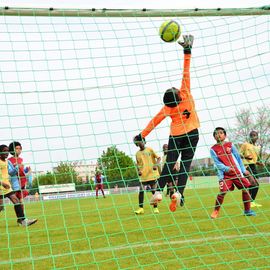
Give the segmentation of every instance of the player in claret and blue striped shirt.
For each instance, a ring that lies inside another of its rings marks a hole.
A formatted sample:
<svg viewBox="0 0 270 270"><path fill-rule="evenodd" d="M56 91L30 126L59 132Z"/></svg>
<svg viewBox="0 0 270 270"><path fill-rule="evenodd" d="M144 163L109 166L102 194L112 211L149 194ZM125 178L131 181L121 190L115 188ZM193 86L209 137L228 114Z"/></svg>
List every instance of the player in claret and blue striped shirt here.
<svg viewBox="0 0 270 270"><path fill-rule="evenodd" d="M213 135L217 142L214 146L211 147L210 154L213 159L218 171L219 185L220 192L217 197L214 210L210 217L214 219L217 218L222 204L225 196L228 191L233 191L235 187L242 190L242 197L244 205L244 215L249 216L254 216L256 215L254 211L250 210L250 204L251 198L248 189L251 185L247 178L244 176L249 176L250 178L250 173L247 171L235 146L230 142L225 141L226 137L226 133L225 129L221 127L217 127L214 131Z"/></svg>

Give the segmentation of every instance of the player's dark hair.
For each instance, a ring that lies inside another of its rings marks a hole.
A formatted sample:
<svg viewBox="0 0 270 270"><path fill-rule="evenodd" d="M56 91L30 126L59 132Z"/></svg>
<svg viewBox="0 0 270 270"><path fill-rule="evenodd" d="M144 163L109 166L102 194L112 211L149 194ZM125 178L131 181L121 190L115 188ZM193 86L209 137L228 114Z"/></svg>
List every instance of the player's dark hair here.
<svg viewBox="0 0 270 270"><path fill-rule="evenodd" d="M217 131L222 130L225 135L226 135L226 130L222 127L216 127L213 133L213 137L215 137L215 136L217 132Z"/></svg>
<svg viewBox="0 0 270 270"><path fill-rule="evenodd" d="M258 132L254 130L253 130L249 133L249 137L251 137L252 133L253 135L255 132L258 137Z"/></svg>
<svg viewBox="0 0 270 270"><path fill-rule="evenodd" d="M173 87L169 89L164 93L163 99L164 105L165 105L172 108L177 106L181 101L181 99L178 94L179 90Z"/></svg>
<svg viewBox="0 0 270 270"><path fill-rule="evenodd" d="M102 174L101 170L96 170L95 176L96 175Z"/></svg>
<svg viewBox="0 0 270 270"><path fill-rule="evenodd" d="M142 137L140 133L139 135L136 135L133 139L134 144L137 145L138 142L143 142L145 145L146 141L145 138Z"/></svg>
<svg viewBox="0 0 270 270"><path fill-rule="evenodd" d="M22 147L20 143L16 141L14 141L10 143L8 149L9 147L9 150L10 154L15 155L15 150L16 146L18 146Z"/></svg>
<svg viewBox="0 0 270 270"><path fill-rule="evenodd" d="M0 145L0 154L2 154L4 149L4 148L8 148L8 146L3 144L4 145Z"/></svg>

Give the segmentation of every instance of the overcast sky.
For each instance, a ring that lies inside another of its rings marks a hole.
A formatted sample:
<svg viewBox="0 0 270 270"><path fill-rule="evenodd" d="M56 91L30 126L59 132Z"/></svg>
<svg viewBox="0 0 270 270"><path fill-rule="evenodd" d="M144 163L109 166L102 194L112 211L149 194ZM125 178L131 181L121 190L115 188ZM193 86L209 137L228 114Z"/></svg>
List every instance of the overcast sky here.
<svg viewBox="0 0 270 270"><path fill-rule="evenodd" d="M22 142L24 162L39 170L47 170L60 161L80 161L84 163L95 162L105 149L113 144L133 157L137 149L132 142L132 137L141 131L162 106L162 99L164 91L172 86L180 87L183 59L182 49L175 43L166 44L158 37L158 27L166 18L98 18L0 17L0 97L2 104L0 110L1 129L1 143L7 144L13 139ZM237 110L248 107L256 116L256 107L270 104L269 77L270 66L269 39L269 16L257 17L227 17L175 18L182 27L182 33L192 33L195 37L191 70L191 85L201 123L200 140L195 158L209 157L209 147L214 143L212 133L215 126L233 127L235 123L234 117ZM82 8L188 8L243 7L243 1L226 1L226 6L219 1L208 1L201 6L201 1L188 1L188 5L177 6L178 1L164 7L164 1L139 1L127 4L127 1L91 1L91 6L87 5L88 1L76 1L76 7L67 1L64 5L56 1L46 1L46 6L35 1L4 1L4 5L26 7ZM169 118L147 137L148 145L160 152L163 144L167 142L170 122ZM245 7L260 6L266 5L266 1L245 1Z"/></svg>

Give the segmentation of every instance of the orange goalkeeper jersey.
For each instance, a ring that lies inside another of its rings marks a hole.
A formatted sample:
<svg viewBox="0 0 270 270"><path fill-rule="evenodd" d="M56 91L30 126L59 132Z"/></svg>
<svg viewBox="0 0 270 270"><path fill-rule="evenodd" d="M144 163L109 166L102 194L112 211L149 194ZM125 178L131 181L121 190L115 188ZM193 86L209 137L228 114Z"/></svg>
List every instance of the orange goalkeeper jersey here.
<svg viewBox="0 0 270 270"><path fill-rule="evenodd" d="M190 66L191 54L184 54L184 67L183 74L182 83L179 94L181 101L177 106L172 108L164 105L157 115L150 121L146 127L141 133L144 138L163 120L168 116L171 118L170 135L173 136L177 136L185 134L195 129L200 127L200 125L196 110L195 109L195 103L190 91Z"/></svg>

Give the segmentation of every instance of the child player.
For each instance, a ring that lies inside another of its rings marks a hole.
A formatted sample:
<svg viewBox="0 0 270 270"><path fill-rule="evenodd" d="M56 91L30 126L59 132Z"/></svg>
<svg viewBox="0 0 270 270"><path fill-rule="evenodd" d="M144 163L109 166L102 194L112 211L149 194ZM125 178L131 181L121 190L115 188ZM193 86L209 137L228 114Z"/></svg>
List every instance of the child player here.
<svg viewBox="0 0 270 270"><path fill-rule="evenodd" d="M250 175L244 166L240 156L235 146L230 142L225 142L226 134L225 128L218 127L214 129L213 135L217 143L211 147L210 154L213 159L218 171L219 185L220 192L217 197L214 210L210 217L214 219L217 218L219 214L220 208L223 202L225 196L228 191L233 191L235 186L242 191L242 198L244 205L244 215L249 216L254 216L256 215L254 211L250 210L250 204L251 198L249 193L247 189L250 187L250 182L242 175L248 176Z"/></svg>
<svg viewBox="0 0 270 270"><path fill-rule="evenodd" d="M96 199L98 199L98 190L101 190L103 197L104 198L105 198L104 189L104 181L105 177L102 175L100 171L97 171L95 175L94 180L96 195Z"/></svg>
<svg viewBox="0 0 270 270"><path fill-rule="evenodd" d="M9 151L12 156L8 159L14 167L18 167L18 173L15 175L10 175L11 179L12 188L15 192L16 193L16 197L19 199L22 206L23 208L23 198L27 197L29 193L26 189L26 185L28 180L28 174L31 174L31 169L32 168L28 167L25 168L23 164L23 160L20 156L22 151L22 147L20 143L16 141L15 141L9 144Z"/></svg>
<svg viewBox="0 0 270 270"><path fill-rule="evenodd" d="M158 113L152 119L145 128L138 136L144 138L167 117L171 118L170 133L168 144L168 152L165 165L158 181L158 190L162 191L167 183L172 182L176 169L178 159L181 154L180 169L178 173L178 183L177 192L171 196L170 210L175 211L178 206L184 206L184 193L191 165L199 139L199 134L198 129L200 125L195 106L195 102L191 93L190 76L191 51L194 38L192 35L183 35L183 42L178 42L184 49L184 64L182 81L180 89L173 87L167 90L164 94L163 99L164 105ZM157 197L162 196L160 192L156 192L155 196Z"/></svg>
<svg viewBox="0 0 270 270"><path fill-rule="evenodd" d="M247 169L251 174L253 176L250 180L249 178L251 184L250 191L251 199L252 197L251 207L261 207L262 205L255 202L256 197L259 189L259 183L257 179L257 170L256 165L260 165L263 166L263 163L259 161L260 146L256 144L256 143L258 139L258 133L255 131L251 131L249 135L249 141L242 144L241 148L240 149L240 154L243 160L243 162Z"/></svg>
<svg viewBox="0 0 270 270"><path fill-rule="evenodd" d="M151 191L154 196L155 192L156 186L156 181L159 177L159 172L158 168L161 158L155 153L153 149L149 147L145 147L146 141L139 136L135 136L134 141L135 145L141 149L136 153L136 160L138 173L140 182L139 197L139 209L135 211L135 214L144 214L144 210L143 206L144 202L144 187L148 185L151 187ZM154 208L154 213L159 213L157 206L157 202L151 200Z"/></svg>
<svg viewBox="0 0 270 270"><path fill-rule="evenodd" d="M12 189L11 186L9 179L9 175L17 174L17 168L14 168L12 164L8 161L7 160L9 149L6 145L0 145L0 211L3 210L3 198L9 198L9 199L14 205L14 209L17 217L17 221L18 225L25 226L29 226L37 222L37 219L26 219L24 213L24 211L18 199Z"/></svg>

